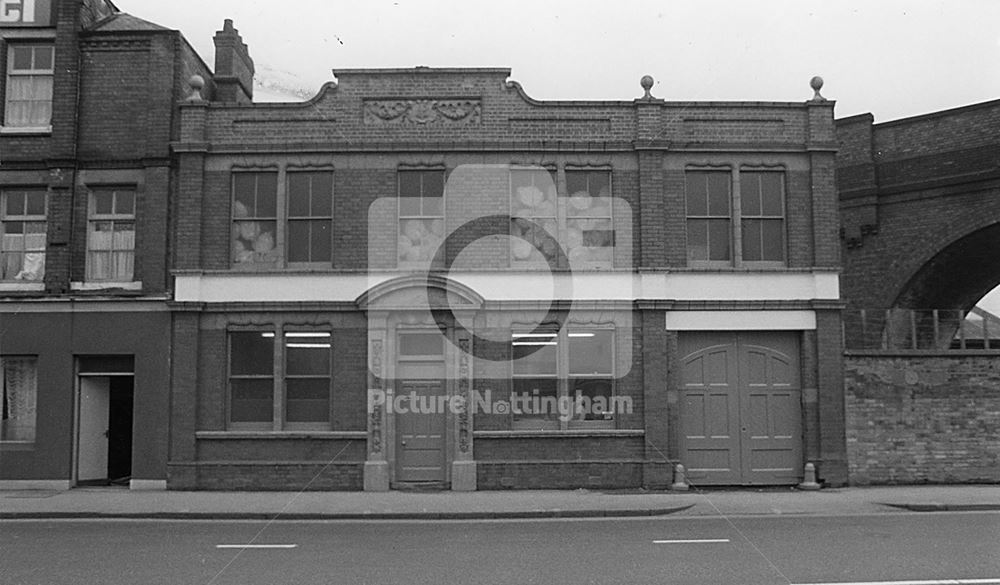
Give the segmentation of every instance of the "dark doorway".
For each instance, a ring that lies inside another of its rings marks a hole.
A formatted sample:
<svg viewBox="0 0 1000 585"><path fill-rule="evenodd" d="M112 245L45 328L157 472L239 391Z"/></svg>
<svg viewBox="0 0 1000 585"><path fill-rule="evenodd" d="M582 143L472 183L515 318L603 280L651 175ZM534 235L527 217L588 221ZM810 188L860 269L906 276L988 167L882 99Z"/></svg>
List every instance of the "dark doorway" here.
<svg viewBox="0 0 1000 585"><path fill-rule="evenodd" d="M80 358L77 457L77 485L129 485L132 469L134 386L133 366L131 357L96 358Z"/></svg>

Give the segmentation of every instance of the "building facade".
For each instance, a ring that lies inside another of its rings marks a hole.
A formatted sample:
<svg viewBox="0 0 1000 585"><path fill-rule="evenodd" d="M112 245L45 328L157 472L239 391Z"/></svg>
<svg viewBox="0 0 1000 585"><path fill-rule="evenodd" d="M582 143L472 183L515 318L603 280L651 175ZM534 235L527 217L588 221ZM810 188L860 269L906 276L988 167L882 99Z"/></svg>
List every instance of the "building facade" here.
<svg viewBox="0 0 1000 585"><path fill-rule="evenodd" d="M170 141L178 131L177 106L190 75L209 71L178 33L118 12L112 4L100 0L37 2L6 3L0 30L0 57L6 66L2 84L3 119L0 131L0 359L3 363L2 421L0 425L0 486L53 487L115 482L138 488L163 488L166 484L170 333L170 196L172 180Z"/></svg>
<svg viewBox="0 0 1000 585"><path fill-rule="evenodd" d="M838 213L835 187L833 102L821 98L789 103L678 103L646 95L630 102L541 102L531 99L504 69L417 69L343 70L310 101L299 104L250 104L204 99L197 79L181 111L181 136L173 147L178 164L169 487L181 489L390 489L421 485L455 489L667 487L682 463L690 483L732 485L796 484L811 461L828 484L846 483L840 311Z"/></svg>

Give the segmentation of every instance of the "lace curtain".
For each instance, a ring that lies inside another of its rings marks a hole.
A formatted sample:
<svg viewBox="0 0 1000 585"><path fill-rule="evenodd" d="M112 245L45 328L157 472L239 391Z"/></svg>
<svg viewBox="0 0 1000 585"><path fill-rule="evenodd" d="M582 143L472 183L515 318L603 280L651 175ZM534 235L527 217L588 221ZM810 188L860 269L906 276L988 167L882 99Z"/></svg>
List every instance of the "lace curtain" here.
<svg viewBox="0 0 1000 585"><path fill-rule="evenodd" d="M35 432L37 389L37 360L33 357L4 357L2 361L3 376L2 415L0 422L0 440L34 442Z"/></svg>

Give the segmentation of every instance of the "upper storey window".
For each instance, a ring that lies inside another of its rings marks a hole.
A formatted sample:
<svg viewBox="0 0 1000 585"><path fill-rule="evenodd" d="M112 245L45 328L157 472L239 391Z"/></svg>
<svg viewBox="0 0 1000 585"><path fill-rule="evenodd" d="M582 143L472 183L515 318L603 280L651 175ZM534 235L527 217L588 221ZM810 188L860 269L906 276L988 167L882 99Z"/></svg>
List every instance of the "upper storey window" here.
<svg viewBox="0 0 1000 585"><path fill-rule="evenodd" d="M779 171L762 171L742 169L738 171L690 170L686 173L687 259L691 265L726 266L754 263L784 264L786 258L784 173Z"/></svg>
<svg viewBox="0 0 1000 585"><path fill-rule="evenodd" d="M275 264L279 259L277 244L277 172L239 172L233 176L233 212L232 245L233 263L238 264Z"/></svg>
<svg viewBox="0 0 1000 585"><path fill-rule="evenodd" d="M607 170L581 169L565 169L565 195L559 197L555 171L543 169L511 170L511 256L513 265L543 261L551 265L556 261L560 249L564 252L567 261L575 267L610 267L614 260L615 232L612 214L613 204L611 196L611 172Z"/></svg>
<svg viewBox="0 0 1000 585"><path fill-rule="evenodd" d="M0 228L3 232L0 236L0 280L31 281L40 281L44 278L45 264L47 223L46 218L46 189L14 189L4 191L0 203Z"/></svg>
<svg viewBox="0 0 1000 585"><path fill-rule="evenodd" d="M432 260L445 235L444 189L445 181L445 172L441 170L407 170L398 172L398 259L400 263L417 262Z"/></svg>
<svg viewBox="0 0 1000 585"><path fill-rule="evenodd" d="M47 130L51 126L54 67L54 49L52 45L40 44L10 44L8 50L6 96L4 126L9 128Z"/></svg>
<svg viewBox="0 0 1000 585"><path fill-rule="evenodd" d="M136 199L134 189L102 188L93 190L91 198L87 242L87 252L86 273L88 281L128 282L133 280L134 273L135 245Z"/></svg>

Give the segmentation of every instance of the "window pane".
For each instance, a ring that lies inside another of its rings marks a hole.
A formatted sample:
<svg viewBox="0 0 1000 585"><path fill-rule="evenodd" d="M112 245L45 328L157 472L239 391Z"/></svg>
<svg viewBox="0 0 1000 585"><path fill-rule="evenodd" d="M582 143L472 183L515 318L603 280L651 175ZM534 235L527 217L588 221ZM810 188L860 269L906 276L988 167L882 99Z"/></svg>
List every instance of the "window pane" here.
<svg viewBox="0 0 1000 585"><path fill-rule="evenodd" d="M763 204L762 207L764 215L773 216L779 216L783 215L783 173L771 172L769 173L761 173L761 184Z"/></svg>
<svg viewBox="0 0 1000 585"><path fill-rule="evenodd" d="M704 173L696 173L692 172L687 174L686 179L686 189L687 211L687 216L702 216L707 215L708 210L707 203L706 178Z"/></svg>
<svg viewBox="0 0 1000 585"><path fill-rule="evenodd" d="M557 341L558 333L516 333L512 334L512 349L513 369L514 373L520 375L526 375L556 374L557 352Z"/></svg>
<svg viewBox="0 0 1000 585"><path fill-rule="evenodd" d="M425 197L422 202L422 215L427 216L443 216L444 202L443 197L437 196L432 197Z"/></svg>
<svg viewBox="0 0 1000 585"><path fill-rule="evenodd" d="M742 236L743 254L743 260L748 261L758 261L763 259L762 255L761 240L762 221L757 219L743 220L742 228L743 232Z"/></svg>
<svg viewBox="0 0 1000 585"><path fill-rule="evenodd" d="M2 362L2 388L0 388L0 410L3 414L0 418L0 441L34 441L35 437L37 393L37 357L3 357Z"/></svg>
<svg viewBox="0 0 1000 585"><path fill-rule="evenodd" d="M288 262L307 262L310 260L309 253L309 239L310 241L309 228L310 222L306 220L296 220L288 222Z"/></svg>
<svg viewBox="0 0 1000 585"><path fill-rule="evenodd" d="M29 191L26 195L26 211L28 215L32 215L41 216L45 215L45 201L46 193L43 191Z"/></svg>
<svg viewBox="0 0 1000 585"><path fill-rule="evenodd" d="M286 422L329 422L330 378L322 379L291 379L286 381L286 391L285 414Z"/></svg>
<svg viewBox="0 0 1000 585"><path fill-rule="evenodd" d="M588 188L587 185L587 177L585 172L577 171L566 171L565 175L566 179L566 190L568 195L572 195L582 191L586 192Z"/></svg>
<svg viewBox="0 0 1000 585"><path fill-rule="evenodd" d="M19 216L25 214L25 193L20 191L13 191L5 194L6 196L6 216Z"/></svg>
<svg viewBox="0 0 1000 585"><path fill-rule="evenodd" d="M589 174L589 191L592 196L599 197L610 197L610 173L606 171L591 171Z"/></svg>
<svg viewBox="0 0 1000 585"><path fill-rule="evenodd" d="M728 261L730 258L730 220L708 220L709 234L709 260Z"/></svg>
<svg viewBox="0 0 1000 585"><path fill-rule="evenodd" d="M278 260L275 242L276 221L236 221L233 225L232 247L234 263L270 263Z"/></svg>
<svg viewBox="0 0 1000 585"><path fill-rule="evenodd" d="M514 379L512 385L512 404L513 418L515 422L525 421L542 423L547 421L558 423L559 412L557 400L558 396L557 380L552 378Z"/></svg>
<svg viewBox="0 0 1000 585"><path fill-rule="evenodd" d="M434 356L439 357L443 355L443 337L440 332L427 333L411 333L401 334L399 338L400 345L399 354L403 356Z"/></svg>
<svg viewBox="0 0 1000 585"><path fill-rule="evenodd" d="M286 375L329 375L330 371L331 338L330 333L318 332L290 332L285 334Z"/></svg>
<svg viewBox="0 0 1000 585"><path fill-rule="evenodd" d="M12 70L30 70L33 68L32 61L33 47L29 46L21 46L11 45L12 57Z"/></svg>
<svg viewBox="0 0 1000 585"><path fill-rule="evenodd" d="M743 173L740 175L741 199L741 210L744 216L759 216L761 213L760 188L760 173Z"/></svg>
<svg viewBox="0 0 1000 585"><path fill-rule="evenodd" d="M312 216L327 217L332 215L332 203L333 173L330 172L312 173L312 187L311 212Z"/></svg>
<svg viewBox="0 0 1000 585"><path fill-rule="evenodd" d="M695 219L697 220L687 220L687 236L688 260L708 260L708 220Z"/></svg>
<svg viewBox="0 0 1000 585"><path fill-rule="evenodd" d="M573 403L575 411L574 418L578 420L613 420L612 403L612 392L613 384L611 379L574 379L569 381L570 387L570 399Z"/></svg>
<svg viewBox="0 0 1000 585"><path fill-rule="evenodd" d="M233 213L233 217L237 219L257 216L255 196L256 188L256 184L255 175L250 173L237 173L233 175L234 189L234 196L235 200Z"/></svg>
<svg viewBox="0 0 1000 585"><path fill-rule="evenodd" d="M310 187L309 174L305 173L290 173L288 176L288 199L289 197L288 212L291 217L305 217L309 215L310 205L309 201L310 195Z"/></svg>
<svg viewBox="0 0 1000 585"><path fill-rule="evenodd" d="M113 237L113 222L109 221L92 221L90 224L91 228L88 234L88 250L94 251L101 250L111 250Z"/></svg>
<svg viewBox="0 0 1000 585"><path fill-rule="evenodd" d="M614 348L613 337L613 332L609 330L595 330L571 329L568 333L569 369L570 374L612 374Z"/></svg>
<svg viewBox="0 0 1000 585"><path fill-rule="evenodd" d="M423 177L422 195L425 197L438 198L442 197L444 192L444 171L424 171Z"/></svg>
<svg viewBox="0 0 1000 585"><path fill-rule="evenodd" d="M231 380L230 418L232 422L273 422L273 382L269 379L260 379L244 380Z"/></svg>
<svg viewBox="0 0 1000 585"><path fill-rule="evenodd" d="M276 217L277 201L277 173L262 173L258 175L257 192L257 212L260 217Z"/></svg>
<svg viewBox="0 0 1000 585"><path fill-rule="evenodd" d="M230 370L233 375L272 375L274 358L273 351L274 332L242 331L240 332L230 332Z"/></svg>
<svg viewBox="0 0 1000 585"><path fill-rule="evenodd" d="M421 197L421 178L419 172L406 171L398 173L399 189L399 197L404 198Z"/></svg>
<svg viewBox="0 0 1000 585"><path fill-rule="evenodd" d="M784 235L783 220L766 220L762 222L762 259L769 261L784 261Z"/></svg>
<svg viewBox="0 0 1000 585"><path fill-rule="evenodd" d="M134 215L135 211L135 193L130 191L120 191L116 193L115 208L115 213L123 215Z"/></svg>
<svg viewBox="0 0 1000 585"><path fill-rule="evenodd" d="M708 182L709 214L713 216L730 216L730 173L715 172L713 173L708 173Z"/></svg>
<svg viewBox="0 0 1000 585"><path fill-rule="evenodd" d="M94 201L94 213L101 215L108 215L113 213L113 205L114 193L111 191L96 191L93 193Z"/></svg>
<svg viewBox="0 0 1000 585"><path fill-rule="evenodd" d="M332 258L331 228L331 224L330 220L311 220L310 243L311 256L310 261L315 262L329 262Z"/></svg>
<svg viewBox="0 0 1000 585"><path fill-rule="evenodd" d="M401 198L399 201L399 214L402 217L417 216L421 215L421 200L418 198Z"/></svg>
<svg viewBox="0 0 1000 585"><path fill-rule="evenodd" d="M54 52L53 47L40 46L35 48L34 55L34 68L37 70L50 70L54 68Z"/></svg>

